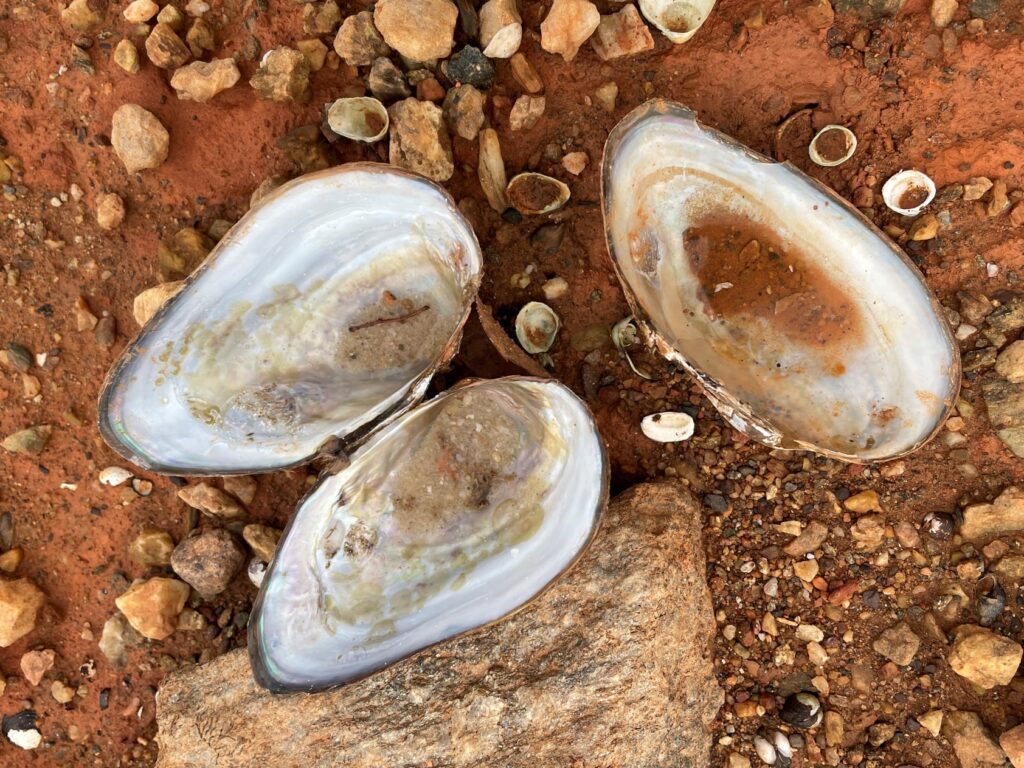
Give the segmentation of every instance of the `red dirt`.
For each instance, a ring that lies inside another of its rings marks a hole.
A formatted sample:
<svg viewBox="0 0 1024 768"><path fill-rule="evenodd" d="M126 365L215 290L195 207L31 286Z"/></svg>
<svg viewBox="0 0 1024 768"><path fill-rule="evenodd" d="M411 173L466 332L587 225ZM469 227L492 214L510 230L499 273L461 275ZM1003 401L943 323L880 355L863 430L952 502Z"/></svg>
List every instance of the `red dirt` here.
<svg viewBox="0 0 1024 768"><path fill-rule="evenodd" d="M185 225L205 230L217 218L238 219L261 180L295 168L274 142L295 126L317 122L324 102L364 91L358 76L346 67L316 73L309 105L260 102L246 83L255 64L242 60L243 81L208 104L178 101L164 74L143 58L141 73L130 77L110 61L114 43L131 31L113 3L90 50L97 73L91 77L67 65L74 35L60 26L58 3L11 0L0 7L0 31L10 46L0 57L0 131L25 168L16 203L0 198L0 264L21 274L17 283L0 287L0 342L16 341L36 353L51 351L47 366L31 371L43 382L39 401L24 401L19 373L0 368L0 435L34 424L54 424L54 438L41 457L9 456L0 465L0 508L15 519L15 543L26 552L18 574L33 578L49 596L50 607L34 632L0 653L0 671L9 680L0 713L13 714L28 701L37 711L46 746L28 753L0 744L0 763L13 766L152 765L155 688L166 671L245 642L232 616L248 608L255 593L242 575L225 594L199 606L213 628L133 648L127 667L114 670L96 646L117 595L144 571L126 555L129 543L145 524L166 528L178 539L186 532L187 511L169 480L151 475L156 491L146 499L97 484L97 471L122 461L102 443L95 429L95 400L106 370L135 329L130 307L135 294L158 282L157 243ZM488 114L500 134L508 176L529 168L561 178L573 187L570 204L550 217L509 224L488 208L476 178L476 145L454 137L457 174L447 186L471 214L487 258L483 296L507 328L522 303L540 298L543 279L562 275L571 285L565 297L550 302L564 323L551 355L555 374L587 397L609 446L617 488L646 477L676 477L699 491L726 494L740 488L741 469L783 463L724 424L687 376L664 371L651 383L634 376L606 341L595 350L581 332L613 326L628 311L606 253L599 203L599 168L604 137L619 118L651 95L672 98L695 109L703 121L770 155L778 123L800 107L811 109L787 130L776 152L849 199L862 186L874 190L873 221L906 226L880 203L880 183L901 168L920 168L942 186L980 175L1003 180L1014 191L1024 183L1024 101L1017 99L1024 60L1016 2L1007 2L981 35L956 28L950 52L929 20L926 0L910 0L897 19L871 25L892 57L880 71L870 74L849 42L864 25L852 15L837 15L833 30L817 30L781 2L763 3L765 25L748 31L742 25L759 3L740 0L719 5L693 41L674 48L655 32L656 52L602 64L587 45L571 64L540 50L537 29L546 5L521 3L526 30L522 49L546 83L546 114L533 128L513 135L508 126L509 107L518 93L507 62L500 62ZM883 496L891 521L917 521L930 509L951 509L962 498L990 498L1024 471L991 431L976 382L968 379L963 396L976 408L963 431L977 480L961 477L938 441L907 460L904 475L882 479L877 470L800 456L785 459L797 487L787 508L754 501L708 517L706 543L716 604L744 634L762 613L763 596L751 583L733 580L727 568L781 542L766 526L795 515L840 525L851 516L827 503L827 489L873 487ZM984 214L983 203L952 203L953 231L936 240L906 246L939 296L955 307L954 291L967 286L989 293L1017 285L1024 258L1024 231ZM977 695L946 668L934 673L930 691L913 693L915 678L879 681L877 709L891 719L938 705L981 710L995 733L1024 717L1021 692L1013 687L999 700ZM252 2L214 3L219 58L240 51L250 34L266 48L303 39L301 4L272 0L264 13ZM130 177L109 147L111 113L127 101L154 111L171 133L170 157L161 168ZM252 519L284 525L308 479L305 470L262 477ZM743 698L761 696L782 673L763 665L740 665L720 637L721 681L729 694L726 711ZM815 130L831 122L849 126L860 139L855 157L836 169L812 165L805 146ZM637 428L644 413L686 408L697 418L697 436L686 444L661 446L646 440ZM73 304L79 295L118 320L118 341L104 352L89 333L75 332ZM869 638L893 619L885 610L860 619L852 610L847 623L865 631L841 653L840 669L872 657ZM100 191L117 191L129 210L121 227L109 234L95 226L95 199ZM37 689L20 676L19 657L33 647L57 650L57 663ZM386 159L386 144L337 143L337 160ZM539 224L562 222L565 236L557 251L530 240ZM759 724L723 715L716 735L748 739ZM587 151L591 161L579 178L567 175L556 160L565 151ZM611 79L620 87L614 114L593 103L595 88ZM884 764L917 763L919 749L907 740L885 755ZM49 696L50 682L59 678L85 694L61 706ZM827 581L833 591L846 579L882 580L892 569L854 576L840 564ZM813 621L827 605L826 592L817 590L797 608ZM81 202L49 203L75 183L85 192ZM532 283L524 290L509 285L532 264ZM931 756L933 766L952 766L948 750ZM918 574L903 588L928 587L928 577ZM998 265L997 277L986 277L985 261ZM109 708L99 709L104 689L109 690Z"/></svg>

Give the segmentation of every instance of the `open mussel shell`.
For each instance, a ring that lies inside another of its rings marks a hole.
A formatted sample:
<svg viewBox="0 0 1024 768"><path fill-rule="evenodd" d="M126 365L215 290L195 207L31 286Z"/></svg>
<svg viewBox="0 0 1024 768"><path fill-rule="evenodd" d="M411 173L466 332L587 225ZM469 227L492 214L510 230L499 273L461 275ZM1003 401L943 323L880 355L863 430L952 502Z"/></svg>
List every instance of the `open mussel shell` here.
<svg viewBox="0 0 1024 768"><path fill-rule="evenodd" d="M204 475L267 471L308 462L326 442L342 449L422 397L435 370L453 356L480 281L482 257L472 229L444 190L422 177L384 165L356 163L301 177L267 196L234 226L175 297L166 303L128 347L109 374L99 402L99 427L108 444L133 463L161 473Z"/></svg>
<svg viewBox="0 0 1024 768"><path fill-rule="evenodd" d="M553 380L513 377L464 383L407 412L378 431L351 456L351 464L334 474L326 474L299 506L265 576L249 623L249 649L255 680L272 691L313 691L353 682L425 648L495 622L527 605L578 559L594 536L607 498L608 470L601 439L587 408L567 387Z"/></svg>
<svg viewBox="0 0 1024 768"><path fill-rule="evenodd" d="M688 41L700 28L713 10L716 0L639 0L639 7L642 15L659 29L671 42L678 44Z"/></svg>
<svg viewBox="0 0 1024 768"><path fill-rule="evenodd" d="M350 97L336 100L327 110L327 121L331 130L343 137L369 143L378 141L388 134L389 122L389 115L385 106L377 99L370 97Z"/></svg>
<svg viewBox="0 0 1024 768"><path fill-rule="evenodd" d="M928 440L939 428L955 402L960 380L960 355L937 302L908 258L848 203L789 164L773 162L700 123L690 109L657 99L634 110L611 132L604 153L603 203L609 252L642 334L664 355L693 373L717 408L736 429L773 447L811 450L852 462L880 461L908 453Z"/></svg>

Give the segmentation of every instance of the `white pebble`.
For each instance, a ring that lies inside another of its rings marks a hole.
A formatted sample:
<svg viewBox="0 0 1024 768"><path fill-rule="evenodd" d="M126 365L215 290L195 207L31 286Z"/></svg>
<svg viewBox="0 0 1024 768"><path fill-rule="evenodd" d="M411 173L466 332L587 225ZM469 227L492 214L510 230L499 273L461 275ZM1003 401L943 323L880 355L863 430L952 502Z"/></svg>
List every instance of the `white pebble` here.
<svg viewBox="0 0 1024 768"><path fill-rule="evenodd" d="M37 748L41 742L41 735L39 731L34 729L20 730L12 729L8 731L7 736L8 740L13 744L25 750L29 750Z"/></svg>
<svg viewBox="0 0 1024 768"><path fill-rule="evenodd" d="M770 766L775 764L777 758L776 751L773 745L764 738L760 736L756 736L753 743L756 752L759 758L766 764Z"/></svg>
<svg viewBox="0 0 1024 768"><path fill-rule="evenodd" d="M101 484L111 486L119 486L134 476L129 470L115 466L110 466L100 471L99 476L99 480Z"/></svg>
<svg viewBox="0 0 1024 768"><path fill-rule="evenodd" d="M684 441L693 436L695 427L692 417L685 413L679 412L664 412L645 416L641 423L641 428L645 436L655 441L665 443Z"/></svg>
<svg viewBox="0 0 1024 768"><path fill-rule="evenodd" d="M249 563L247 570L247 574L251 582L258 588L261 586L267 568L266 564L257 558L253 558Z"/></svg>
<svg viewBox="0 0 1024 768"><path fill-rule="evenodd" d="M569 287L567 282L564 278L556 277L545 282L542 287L546 299L553 300L561 297L567 293Z"/></svg>

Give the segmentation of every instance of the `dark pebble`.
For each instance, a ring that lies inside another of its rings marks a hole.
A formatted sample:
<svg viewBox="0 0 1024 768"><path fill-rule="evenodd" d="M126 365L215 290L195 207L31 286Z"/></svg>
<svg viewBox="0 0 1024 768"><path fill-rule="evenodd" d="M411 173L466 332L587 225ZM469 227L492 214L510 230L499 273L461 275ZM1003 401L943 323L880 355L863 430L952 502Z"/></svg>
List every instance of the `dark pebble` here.
<svg viewBox="0 0 1024 768"><path fill-rule="evenodd" d="M704 504L716 513L724 513L728 508L728 502L724 497L718 494L705 494L703 497Z"/></svg>
<svg viewBox="0 0 1024 768"><path fill-rule="evenodd" d="M472 85L482 90L486 90L492 85L495 75L494 65L482 52L479 48L467 45L461 50L441 65L442 72L446 79L453 85L458 83Z"/></svg>

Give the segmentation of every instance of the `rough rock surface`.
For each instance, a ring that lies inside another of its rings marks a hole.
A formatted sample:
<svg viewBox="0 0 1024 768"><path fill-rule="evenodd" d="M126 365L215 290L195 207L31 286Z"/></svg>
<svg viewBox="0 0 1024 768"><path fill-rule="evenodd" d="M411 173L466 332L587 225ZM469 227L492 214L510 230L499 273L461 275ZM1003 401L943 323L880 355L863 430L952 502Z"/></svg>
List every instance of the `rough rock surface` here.
<svg viewBox="0 0 1024 768"><path fill-rule="evenodd" d="M46 602L46 595L27 577L15 580L0 580L0 648L8 647L34 629L39 611Z"/></svg>
<svg viewBox="0 0 1024 768"><path fill-rule="evenodd" d="M423 175L435 181L446 181L454 174L454 164L451 144L441 108L431 103L408 98L394 104L388 109L391 123L390 132L390 163Z"/></svg>
<svg viewBox="0 0 1024 768"><path fill-rule="evenodd" d="M1024 531L1024 490L1011 486L1003 491L992 504L975 504L964 508L964 520L960 530L961 535L968 540L977 540Z"/></svg>
<svg viewBox="0 0 1024 768"><path fill-rule="evenodd" d="M362 11L345 19L334 40L334 51L350 66L368 66L380 57L387 57L390 53L390 47L386 44L374 25L373 14L369 11Z"/></svg>
<svg viewBox="0 0 1024 768"><path fill-rule="evenodd" d="M602 18L596 6L588 0L555 0L541 25L541 47L547 52L561 55L566 62L574 59L580 47L597 29Z"/></svg>
<svg viewBox="0 0 1024 768"><path fill-rule="evenodd" d="M179 99L188 100L205 103L221 92L234 86L240 80L240 74L234 59L216 59L209 62L194 62L175 71L170 81Z"/></svg>
<svg viewBox="0 0 1024 768"><path fill-rule="evenodd" d="M166 302L178 292L183 285L183 281L172 281L174 282L163 283L145 290L136 296L133 301L133 316L140 327L146 324Z"/></svg>
<svg viewBox="0 0 1024 768"><path fill-rule="evenodd" d="M362 682L320 695L273 696L255 686L244 651L236 651L204 666L166 678L158 694L159 768L273 766L277 768L412 766L535 768L588 766L701 768L708 765L710 737L706 726L716 717L723 697L714 679L708 643L715 629L705 575L698 507L686 493L670 485L641 485L614 500L597 541L576 567L528 608L507 621L421 653Z"/></svg>
<svg viewBox="0 0 1024 768"><path fill-rule="evenodd" d="M183 540L175 548L170 561L173 569L183 580L189 584L204 598L210 598L224 591L245 563L245 552L232 533L223 529L214 529Z"/></svg>
<svg viewBox="0 0 1024 768"><path fill-rule="evenodd" d="M190 592L188 585L176 579L156 577L132 585L127 591L116 599L115 603L135 630L149 639L161 640L173 634L177 624L177 618L183 609Z"/></svg>
<svg viewBox="0 0 1024 768"><path fill-rule="evenodd" d="M941 733L950 743L962 768L1002 768L1005 764L1004 754L987 730L979 715L974 712L954 710L945 714Z"/></svg>
<svg viewBox="0 0 1024 768"><path fill-rule="evenodd" d="M259 69L249 82L260 99L278 102L309 102L312 92L309 78L311 72L309 60L299 51L286 47L278 47L268 52L262 60Z"/></svg>
<svg viewBox="0 0 1024 768"><path fill-rule="evenodd" d="M403 56L413 61L424 62L449 57L454 43L454 33L458 12L457 6L449 0L380 0L375 7L373 17L376 27L387 44Z"/></svg>
<svg viewBox="0 0 1024 768"><path fill-rule="evenodd" d="M1024 649L1014 641L980 626L964 625L956 629L956 636L949 654L949 662L954 671L980 687L988 689L1001 685L1008 685L1014 677L1024 654Z"/></svg>
<svg viewBox="0 0 1024 768"><path fill-rule="evenodd" d="M169 133L157 117L139 105L130 103L123 105L116 110L112 119L111 142L114 151L124 164L129 173L158 167L167 159L169 148Z"/></svg>

